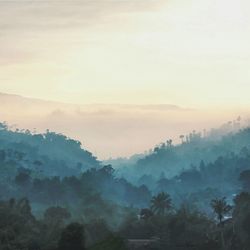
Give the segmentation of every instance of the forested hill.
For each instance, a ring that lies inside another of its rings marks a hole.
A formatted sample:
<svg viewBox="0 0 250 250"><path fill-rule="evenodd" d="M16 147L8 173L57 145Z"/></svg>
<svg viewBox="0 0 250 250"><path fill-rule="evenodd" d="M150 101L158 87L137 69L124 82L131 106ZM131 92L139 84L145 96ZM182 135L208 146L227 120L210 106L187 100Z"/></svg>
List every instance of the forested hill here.
<svg viewBox="0 0 250 250"><path fill-rule="evenodd" d="M19 167L35 170L46 175L59 176L63 176L79 174L82 171L92 168L100 168L100 163L92 153L82 148L81 143L80 142L69 138L64 135L48 131L43 134L32 133L28 130L20 130L16 129L15 131L11 130L5 123L0 123L0 140L1 160L12 164L12 167L21 168ZM9 158L12 161L8 161Z"/></svg>
<svg viewBox="0 0 250 250"><path fill-rule="evenodd" d="M214 162L218 157L230 155L232 153L238 154L243 148L250 148L250 128L245 128L237 131L228 133L225 135L217 137L213 135L206 136L202 136L201 133L191 132L188 136L183 138L183 142L180 144L175 146L171 140L170 140L157 146L146 155L145 155L132 164L129 164L125 167L120 169L120 174L129 178L140 177L143 175L150 175L156 178L158 178L163 172L166 177L172 177L178 174L182 171L194 167L198 167L201 161L207 163Z"/></svg>

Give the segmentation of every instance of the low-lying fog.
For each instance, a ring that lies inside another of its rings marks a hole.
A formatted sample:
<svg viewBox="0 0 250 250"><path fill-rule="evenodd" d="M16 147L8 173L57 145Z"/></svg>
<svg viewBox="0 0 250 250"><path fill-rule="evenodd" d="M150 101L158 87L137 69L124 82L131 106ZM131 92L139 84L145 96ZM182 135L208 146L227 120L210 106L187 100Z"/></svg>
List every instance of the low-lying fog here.
<svg viewBox="0 0 250 250"><path fill-rule="evenodd" d="M91 151L101 159L106 159L110 157L124 157L150 149L154 145L160 143L164 139L173 139L173 143L179 143L181 134L186 134L194 130L204 132L204 129L220 126L227 121L231 121L241 115L243 118L243 122L247 122L246 110L224 110L222 109L214 110L185 107L180 107L173 105L137 105L115 104L93 104L87 105L67 104L26 98L14 95L0 94L0 113L1 119L6 121L16 129L28 128L32 131L42 132L48 129L63 133L81 141L86 148Z"/></svg>

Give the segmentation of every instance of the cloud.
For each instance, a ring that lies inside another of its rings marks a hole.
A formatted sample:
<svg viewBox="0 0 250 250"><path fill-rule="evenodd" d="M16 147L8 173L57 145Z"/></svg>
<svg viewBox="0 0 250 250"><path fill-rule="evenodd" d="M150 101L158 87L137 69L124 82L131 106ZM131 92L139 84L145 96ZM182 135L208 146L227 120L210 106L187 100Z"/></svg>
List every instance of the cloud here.
<svg viewBox="0 0 250 250"><path fill-rule="evenodd" d="M61 51L66 51L75 46L97 42L93 35L89 34L89 29L96 26L111 25L115 22L113 17L128 13L152 11L159 6L162 1L146 0L92 0L49 0L0 0L0 14L1 18L0 25L0 69L7 66L16 65L28 65L34 63L41 63L53 61L52 57L58 58L62 55Z"/></svg>
<svg viewBox="0 0 250 250"><path fill-rule="evenodd" d="M0 1L0 78L2 91L69 102L75 101L85 103L177 103L183 106L237 105L249 103L249 74L250 56L249 52L250 36L250 19L248 13L250 5L248 0L223 0L219 1L196 0L192 1L174 0L163 1L137 0L130 1L108 0L85 0L17 1Z"/></svg>
<svg viewBox="0 0 250 250"><path fill-rule="evenodd" d="M2 35L7 32L11 33L16 32L20 33L24 31L27 33L33 31L38 31L41 33L52 30L69 29L80 27L84 28L89 25L93 25L97 24L101 21L109 21L108 17L118 15L125 13L143 12L148 11L152 12L160 6L165 1L139 0L96 0L92 1L86 0L78 0L74 1L66 0L37 0L30 1L22 0L13 1L0 1L0 9L1 17L0 30Z"/></svg>
<svg viewBox="0 0 250 250"><path fill-rule="evenodd" d="M9 122L9 124L17 124L17 128L28 128L32 130L35 128L40 132L44 132L47 128L53 131L65 134L83 142L83 145L96 154L99 158L105 158L121 156L128 156L151 148L155 145L170 138L174 139L175 144L179 142L179 135L188 133L194 129L198 131L208 127L217 126L231 118L239 112L220 110L216 111L184 109L174 105L138 105L112 104L100 105L102 104L84 105L68 104L25 98L18 96L0 94L0 113L1 119Z"/></svg>

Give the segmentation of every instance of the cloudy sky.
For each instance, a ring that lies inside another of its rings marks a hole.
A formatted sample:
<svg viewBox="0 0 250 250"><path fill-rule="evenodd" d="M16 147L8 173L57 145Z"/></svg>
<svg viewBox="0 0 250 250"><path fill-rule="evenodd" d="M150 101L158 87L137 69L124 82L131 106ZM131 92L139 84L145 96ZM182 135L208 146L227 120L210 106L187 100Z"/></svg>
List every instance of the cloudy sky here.
<svg viewBox="0 0 250 250"><path fill-rule="evenodd" d="M36 128L42 131L49 128L81 140L85 146L102 158L121 156L126 156L143 151L168 138L178 138L181 133L187 133L194 129L211 128L236 117L243 112L247 117L250 105L250 0L0 0L0 92L60 102L53 105L41 102L38 107L36 102L22 101L17 97L3 95L0 99L0 115L2 120L6 120L23 128ZM182 108L172 110L163 104L172 104ZM73 103L79 106L66 106L62 103ZM132 106L121 106L128 103ZM95 106L85 104L100 104Z"/></svg>
<svg viewBox="0 0 250 250"><path fill-rule="evenodd" d="M120 103L149 104L170 103L187 107L228 105L233 106L239 105L244 106L249 104L250 80L250 2L245 0L60 0L0 0L0 91L38 98L74 103Z"/></svg>

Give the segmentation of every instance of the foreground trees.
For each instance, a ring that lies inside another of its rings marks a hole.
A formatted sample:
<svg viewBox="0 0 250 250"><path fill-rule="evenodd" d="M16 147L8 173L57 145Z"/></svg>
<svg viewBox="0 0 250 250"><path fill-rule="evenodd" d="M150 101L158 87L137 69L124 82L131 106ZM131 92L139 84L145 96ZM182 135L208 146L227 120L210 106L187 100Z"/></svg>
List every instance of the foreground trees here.
<svg viewBox="0 0 250 250"><path fill-rule="evenodd" d="M76 250L86 250L85 245L84 230L83 225L82 225L78 223L70 223L62 232L61 237L58 244L58 250L71 250L69 249Z"/></svg>
<svg viewBox="0 0 250 250"><path fill-rule="evenodd" d="M234 202L235 206L234 207L233 215L234 225L234 229L237 236L237 238L240 243L242 247L242 249L250 249L250 193L244 192L241 193L235 197Z"/></svg>
<svg viewBox="0 0 250 250"><path fill-rule="evenodd" d="M185 205L175 208L171 214L166 212L173 207L170 196L164 193L157 194L152 200L158 205L160 213L154 213L149 209L142 209L140 214L145 216L140 219L135 214L131 213L120 226L111 229L104 220L97 219L88 223L79 223L73 222L67 209L59 207L50 207L45 211L43 219L38 220L31 214L31 207L27 199L3 201L0 202L0 250L72 250L127 250L126 243L127 239L137 240L140 239L157 243L157 250L195 249L200 250L250 250L250 193L243 192L235 197L233 208L228 205L225 198L211 200L211 206L218 217L219 223L198 211ZM232 210L232 218L225 220L225 215Z"/></svg>
<svg viewBox="0 0 250 250"><path fill-rule="evenodd" d="M22 199L18 200L12 199L8 201L0 201L0 249L3 250L68 250L72 249L77 250L85 250L85 245L84 230L83 225L76 223L72 223L65 227L63 220L68 219L70 215L66 209L58 207L47 209L44 215L44 220L39 221L31 214L31 207L27 199Z"/></svg>

